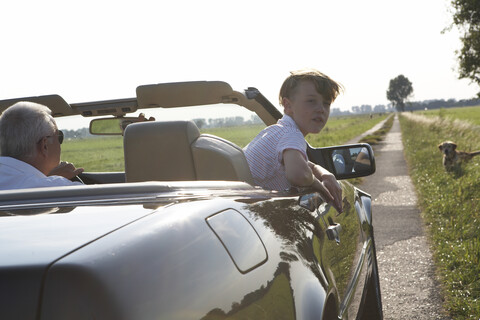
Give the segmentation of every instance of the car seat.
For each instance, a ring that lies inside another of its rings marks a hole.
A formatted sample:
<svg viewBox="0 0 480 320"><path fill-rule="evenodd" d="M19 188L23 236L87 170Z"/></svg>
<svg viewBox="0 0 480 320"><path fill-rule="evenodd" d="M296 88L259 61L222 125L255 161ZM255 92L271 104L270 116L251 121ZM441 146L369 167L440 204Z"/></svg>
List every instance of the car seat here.
<svg viewBox="0 0 480 320"><path fill-rule="evenodd" d="M253 185L253 180L243 150L231 142L216 136L201 133L193 121L155 121L153 122L141 122L128 125L124 133L125 174L127 182L152 181L175 181L208 180L244 181Z"/></svg>

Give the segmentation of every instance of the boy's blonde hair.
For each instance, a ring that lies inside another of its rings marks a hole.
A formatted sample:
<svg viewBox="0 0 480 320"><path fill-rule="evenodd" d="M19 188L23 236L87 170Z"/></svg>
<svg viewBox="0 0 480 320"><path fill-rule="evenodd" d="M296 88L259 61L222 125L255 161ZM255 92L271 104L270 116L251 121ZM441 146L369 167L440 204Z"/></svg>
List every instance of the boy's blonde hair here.
<svg viewBox="0 0 480 320"><path fill-rule="evenodd" d="M294 71L290 72L291 74L284 82L281 87L280 91L279 96L280 105L283 105L282 101L284 97L290 99L294 94L299 83L303 81L311 81L315 85L317 92L323 96L323 98L329 100L331 104L336 98L341 91L343 91L343 86L319 71L314 69L306 69L304 70Z"/></svg>

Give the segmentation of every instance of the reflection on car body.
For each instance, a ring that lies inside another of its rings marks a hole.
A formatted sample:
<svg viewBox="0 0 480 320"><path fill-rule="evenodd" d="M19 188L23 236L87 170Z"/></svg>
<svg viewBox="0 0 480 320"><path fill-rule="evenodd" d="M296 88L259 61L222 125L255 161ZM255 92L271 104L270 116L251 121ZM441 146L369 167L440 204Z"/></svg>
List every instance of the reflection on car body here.
<svg viewBox="0 0 480 320"><path fill-rule="evenodd" d="M154 172L144 155L125 155L126 164L126 172L108 173L89 172L82 175L84 186L13 190L0 192L0 282L0 318L45 319L154 319L382 319L382 309L375 250L370 195L342 180L344 211L340 214L309 189L294 189L282 192L264 190L248 183L248 172L242 171L241 153L233 143L217 137L198 133L189 121L173 124L188 142L180 151L189 156L182 165L185 169L170 168L169 172L143 176L141 171ZM189 82L142 86L137 88L137 98L77 104L68 104L58 97L38 97L58 115L105 115L107 111L117 119L137 110L158 107L169 108L226 102L235 103L255 112L267 124L273 124L280 115L256 89L250 88L242 93L233 90L224 82ZM310 160L323 166L342 179L372 174L375 170L374 154L368 144L307 149ZM345 152L352 158L365 147L370 165L362 171L355 169L343 171L335 169L335 155ZM136 123L127 126L125 133L125 150L134 150L127 145L132 137L155 135L160 131L173 132L161 124ZM0 111L13 101L0 101ZM172 139L175 148L183 144L179 140ZM178 157L171 160L172 166L179 163ZM152 151L152 157L163 156Z"/></svg>

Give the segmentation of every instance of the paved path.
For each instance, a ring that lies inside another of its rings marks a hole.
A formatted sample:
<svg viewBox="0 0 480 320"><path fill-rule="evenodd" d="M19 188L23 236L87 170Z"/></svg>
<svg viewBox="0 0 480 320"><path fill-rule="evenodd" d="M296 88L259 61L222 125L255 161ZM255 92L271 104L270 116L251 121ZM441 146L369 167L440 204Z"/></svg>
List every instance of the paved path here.
<svg viewBox="0 0 480 320"><path fill-rule="evenodd" d="M380 129L381 129L384 124L388 119L389 117L386 118L386 119L378 123L373 127L360 135L345 143L346 144L353 144L357 143L364 137L371 134Z"/></svg>
<svg viewBox="0 0 480 320"><path fill-rule="evenodd" d="M376 171L374 175L364 178L361 188L372 195L373 207L373 219L384 313L384 319L423 319L427 320L442 319L448 319L442 310L442 300L439 289L434 277L434 268L423 224L417 204L417 200L411 180L408 174L406 162L404 158L400 126L396 115L393 126L383 142L375 147Z"/></svg>

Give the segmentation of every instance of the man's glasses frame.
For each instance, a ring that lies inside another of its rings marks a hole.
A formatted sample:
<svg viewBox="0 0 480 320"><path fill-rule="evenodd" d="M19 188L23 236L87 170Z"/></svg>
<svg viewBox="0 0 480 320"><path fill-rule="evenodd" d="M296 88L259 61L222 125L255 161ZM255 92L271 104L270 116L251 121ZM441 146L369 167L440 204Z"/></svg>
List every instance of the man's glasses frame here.
<svg viewBox="0 0 480 320"><path fill-rule="evenodd" d="M45 137L50 137L57 136L58 138L59 144L62 144L64 140L64 135L62 131L60 130L58 130L58 133L53 135L47 136Z"/></svg>

